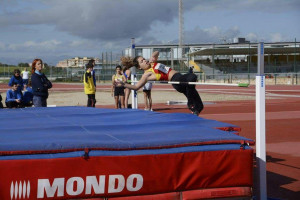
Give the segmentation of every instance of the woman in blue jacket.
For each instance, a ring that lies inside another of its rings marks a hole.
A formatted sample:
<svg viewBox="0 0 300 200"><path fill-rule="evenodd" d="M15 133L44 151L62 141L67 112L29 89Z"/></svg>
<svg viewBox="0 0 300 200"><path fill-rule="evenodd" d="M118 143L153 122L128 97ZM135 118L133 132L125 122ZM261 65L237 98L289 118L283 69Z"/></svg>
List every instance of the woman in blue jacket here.
<svg viewBox="0 0 300 200"><path fill-rule="evenodd" d="M22 77L20 75L20 71L19 69L15 69L14 71L14 75L11 78L8 84L11 88L13 85L13 84L17 84L18 88L17 86L17 91L20 93L22 93L23 87L24 89L23 81Z"/></svg>
<svg viewBox="0 0 300 200"><path fill-rule="evenodd" d="M22 101L22 97L21 92L18 91L18 85L17 83L13 83L12 86L12 88L7 90L6 99L5 103L8 108L16 108L23 107Z"/></svg>
<svg viewBox="0 0 300 200"><path fill-rule="evenodd" d="M48 93L48 89L52 88L52 84L47 78L44 73L41 72L43 65L43 63L41 59L35 59L32 64L32 72L31 81L33 93L33 101L34 107L47 107L47 99L49 94Z"/></svg>

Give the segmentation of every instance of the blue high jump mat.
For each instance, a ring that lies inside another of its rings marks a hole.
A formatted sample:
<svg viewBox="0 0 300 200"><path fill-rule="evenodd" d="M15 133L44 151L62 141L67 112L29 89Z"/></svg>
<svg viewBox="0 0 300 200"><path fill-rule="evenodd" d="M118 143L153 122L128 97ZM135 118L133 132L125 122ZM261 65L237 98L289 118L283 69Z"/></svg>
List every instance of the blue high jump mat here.
<svg viewBox="0 0 300 200"><path fill-rule="evenodd" d="M240 128L230 124L202 118L190 114L176 113L162 113L139 110L124 109L120 110L112 109L102 109L82 107L56 107L54 108L39 108L7 109L0 111L0 189L0 199L14 199L18 198L35 199L56 199L131 196L193 190L202 188L235 187L251 187L253 183L252 177L253 157L253 151L247 144L253 144L252 140L233 134Z"/></svg>

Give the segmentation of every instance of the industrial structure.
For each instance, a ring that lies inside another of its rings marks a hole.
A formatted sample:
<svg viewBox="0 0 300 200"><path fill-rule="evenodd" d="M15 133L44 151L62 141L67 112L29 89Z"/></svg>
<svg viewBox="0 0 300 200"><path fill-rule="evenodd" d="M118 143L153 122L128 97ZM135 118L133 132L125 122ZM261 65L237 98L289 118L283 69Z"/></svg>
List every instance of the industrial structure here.
<svg viewBox="0 0 300 200"><path fill-rule="evenodd" d="M67 59L57 62L59 63L55 66L58 67L64 67L62 68L69 67L84 68L87 63L92 59L96 60L95 61L95 63L100 63L100 59L99 58L89 57L76 57L74 58Z"/></svg>
<svg viewBox="0 0 300 200"><path fill-rule="evenodd" d="M135 45L135 56L142 56L149 59L153 51L160 51L159 62L166 64L179 71L186 71L189 66L194 66L194 70L200 72L207 74L246 73L255 73L257 66L257 43L251 43L243 38L235 38L235 43L219 44L184 44L181 49L178 44L150 45ZM300 72L300 42L294 42L287 42L265 43L265 69L266 73L295 72ZM125 51L125 55L131 56L131 48L127 48ZM183 65L181 64L183 60Z"/></svg>

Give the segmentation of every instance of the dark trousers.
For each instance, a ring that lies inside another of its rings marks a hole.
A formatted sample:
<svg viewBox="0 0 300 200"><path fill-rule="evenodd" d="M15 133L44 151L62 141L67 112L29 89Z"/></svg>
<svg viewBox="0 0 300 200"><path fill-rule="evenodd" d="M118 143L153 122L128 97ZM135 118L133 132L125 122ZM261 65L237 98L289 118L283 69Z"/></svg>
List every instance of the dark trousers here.
<svg viewBox="0 0 300 200"><path fill-rule="evenodd" d="M95 95L96 94L88 94L87 108L88 107L95 107L96 102Z"/></svg>
<svg viewBox="0 0 300 200"><path fill-rule="evenodd" d="M1 93L0 95L0 108L3 108L2 99Z"/></svg>
<svg viewBox="0 0 300 200"><path fill-rule="evenodd" d="M196 111L199 113L203 110L204 106L200 96L196 89L195 85L183 84L173 84L172 86L179 92L184 94L187 98L188 102L187 105L192 111ZM196 75L192 73L188 73L183 75L179 73L175 73L177 74L174 74L171 80L171 81L186 82L195 82L197 81L197 77Z"/></svg>
<svg viewBox="0 0 300 200"><path fill-rule="evenodd" d="M34 107L47 107L47 97L38 96L34 95L36 96L33 96L33 103Z"/></svg>
<svg viewBox="0 0 300 200"><path fill-rule="evenodd" d="M7 109L8 108L19 108L23 107L22 103L19 103L15 101L10 101L6 102Z"/></svg>

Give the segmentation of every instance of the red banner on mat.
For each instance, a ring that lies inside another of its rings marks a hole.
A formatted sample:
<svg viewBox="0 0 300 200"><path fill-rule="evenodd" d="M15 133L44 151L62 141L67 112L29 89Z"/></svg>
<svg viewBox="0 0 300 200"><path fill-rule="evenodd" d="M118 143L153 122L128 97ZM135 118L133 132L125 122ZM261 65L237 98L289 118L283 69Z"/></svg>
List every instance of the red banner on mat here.
<svg viewBox="0 0 300 200"><path fill-rule="evenodd" d="M59 158L34 160L30 159L26 160L0 160L0 199L60 199L77 198L100 197L111 197L152 194L169 192L190 190L204 188L211 188L241 186L252 186L253 150L226 150L222 151L193 152L185 153L126 156L106 156L92 157L85 159L80 157L72 158Z"/></svg>

